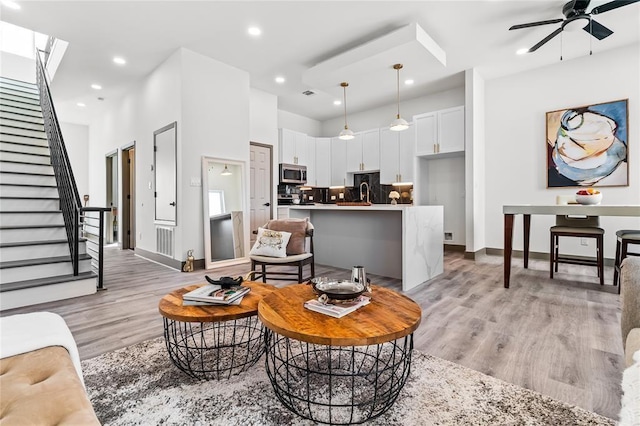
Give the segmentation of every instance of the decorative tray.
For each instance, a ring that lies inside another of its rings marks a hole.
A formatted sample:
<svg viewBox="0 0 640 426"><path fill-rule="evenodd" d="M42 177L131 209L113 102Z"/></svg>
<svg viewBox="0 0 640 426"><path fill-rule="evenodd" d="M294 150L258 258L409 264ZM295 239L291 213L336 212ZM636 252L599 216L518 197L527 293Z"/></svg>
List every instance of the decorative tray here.
<svg viewBox="0 0 640 426"><path fill-rule="evenodd" d="M368 286L363 283L341 280L337 280L324 277L310 279L310 283L313 287L314 292L320 296L325 295L332 300L351 300L356 298L368 290Z"/></svg>

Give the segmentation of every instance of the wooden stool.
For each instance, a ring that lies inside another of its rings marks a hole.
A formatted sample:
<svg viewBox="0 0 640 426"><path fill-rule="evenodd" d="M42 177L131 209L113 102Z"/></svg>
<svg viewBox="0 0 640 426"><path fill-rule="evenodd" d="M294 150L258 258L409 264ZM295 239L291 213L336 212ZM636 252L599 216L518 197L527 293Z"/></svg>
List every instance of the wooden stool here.
<svg viewBox="0 0 640 426"><path fill-rule="evenodd" d="M597 266L598 275L600 279L600 284L604 286L604 263L603 248L604 230L599 227L599 217L595 216L579 217L573 217L560 215L556 217L556 226L550 227L550 278L553 279L554 275L554 269L558 273L558 264L561 263L593 266ZM559 237L565 237L594 238L596 242L597 251L595 260L591 259L583 259L574 257L559 255Z"/></svg>
<svg viewBox="0 0 640 426"><path fill-rule="evenodd" d="M640 230L620 230L616 232L617 239L614 272L613 285L618 287L618 295L621 289L619 285L620 266L623 260L628 256L640 256L640 253L628 253L628 245L633 244L640 245Z"/></svg>

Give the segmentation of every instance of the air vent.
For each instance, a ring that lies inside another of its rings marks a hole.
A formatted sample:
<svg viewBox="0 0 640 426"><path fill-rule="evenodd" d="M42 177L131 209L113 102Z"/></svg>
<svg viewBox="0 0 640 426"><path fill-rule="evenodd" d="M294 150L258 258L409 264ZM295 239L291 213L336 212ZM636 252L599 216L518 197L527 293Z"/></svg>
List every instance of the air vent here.
<svg viewBox="0 0 640 426"><path fill-rule="evenodd" d="M303 92L302 93L307 96L311 96L315 94L316 93L310 90L307 90Z"/></svg>

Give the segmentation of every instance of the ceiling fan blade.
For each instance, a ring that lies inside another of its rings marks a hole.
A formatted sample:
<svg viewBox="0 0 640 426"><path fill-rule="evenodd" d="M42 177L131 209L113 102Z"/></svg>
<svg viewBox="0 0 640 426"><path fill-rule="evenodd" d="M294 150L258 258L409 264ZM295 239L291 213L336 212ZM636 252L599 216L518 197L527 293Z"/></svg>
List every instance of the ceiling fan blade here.
<svg viewBox="0 0 640 426"><path fill-rule="evenodd" d="M598 6L591 10L590 14L595 15L599 14L615 9L635 3L640 0L615 0L608 3Z"/></svg>
<svg viewBox="0 0 640 426"><path fill-rule="evenodd" d="M590 23L586 25L583 29L599 40L601 40L613 34L613 31L603 25L592 19L591 19Z"/></svg>
<svg viewBox="0 0 640 426"><path fill-rule="evenodd" d="M552 19L554 20L549 20L533 22L524 24L514 25L509 28L509 30L513 30L518 29L527 28L531 27L544 25L558 23L563 22L564 19Z"/></svg>
<svg viewBox="0 0 640 426"><path fill-rule="evenodd" d="M562 28L558 28L531 48L529 50L530 53L535 51L543 45L562 32Z"/></svg>

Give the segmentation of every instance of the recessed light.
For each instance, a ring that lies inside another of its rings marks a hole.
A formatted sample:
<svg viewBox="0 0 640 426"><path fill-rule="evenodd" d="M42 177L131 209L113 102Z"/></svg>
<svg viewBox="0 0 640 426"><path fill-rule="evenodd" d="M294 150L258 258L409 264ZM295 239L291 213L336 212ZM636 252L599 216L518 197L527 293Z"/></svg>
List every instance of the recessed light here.
<svg viewBox="0 0 640 426"><path fill-rule="evenodd" d="M126 64L126 60L124 58L120 57L114 57L113 60L113 62L119 65L123 65Z"/></svg>
<svg viewBox="0 0 640 426"><path fill-rule="evenodd" d="M529 53L529 49L527 48L520 48L522 49L518 49L516 52L517 55L522 55L528 53Z"/></svg>
<svg viewBox="0 0 640 426"><path fill-rule="evenodd" d="M334 100L333 104L337 106L342 104L342 101L340 100Z"/></svg>
<svg viewBox="0 0 640 426"><path fill-rule="evenodd" d="M249 27L247 31L249 35L256 36L262 35L261 34L261 29L257 27Z"/></svg>
<svg viewBox="0 0 640 426"><path fill-rule="evenodd" d="M3 0L2 3L5 6L11 9L17 10L21 9L21 6L17 3L13 1L7 0Z"/></svg>
<svg viewBox="0 0 640 426"><path fill-rule="evenodd" d="M91 88L97 90L101 90L102 88L102 86L98 84L93 84L92 83Z"/></svg>
<svg viewBox="0 0 640 426"><path fill-rule="evenodd" d="M86 104L82 103L83 102L78 102L77 105L79 107L86 107Z"/></svg>
<svg viewBox="0 0 640 426"><path fill-rule="evenodd" d="M280 76L278 76L275 78L275 82L281 84L285 82L286 81L284 77Z"/></svg>
<svg viewBox="0 0 640 426"><path fill-rule="evenodd" d="M404 84L406 85L410 85L414 84L414 80L412 79L409 79L405 80Z"/></svg>

